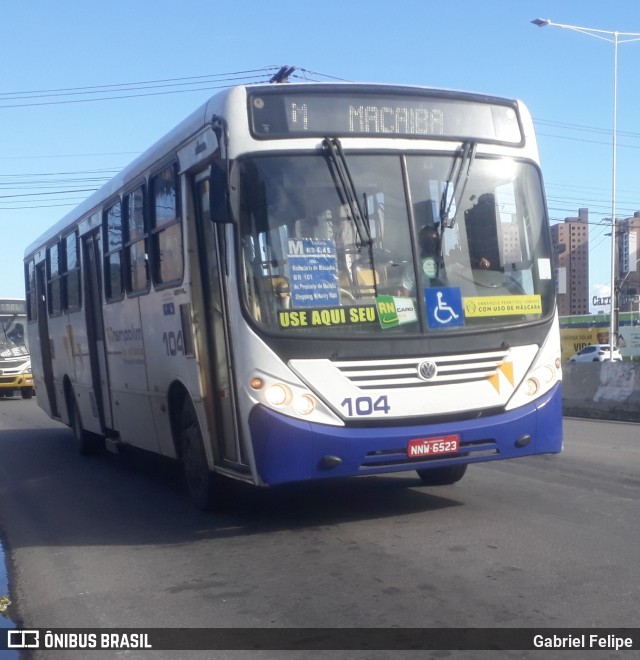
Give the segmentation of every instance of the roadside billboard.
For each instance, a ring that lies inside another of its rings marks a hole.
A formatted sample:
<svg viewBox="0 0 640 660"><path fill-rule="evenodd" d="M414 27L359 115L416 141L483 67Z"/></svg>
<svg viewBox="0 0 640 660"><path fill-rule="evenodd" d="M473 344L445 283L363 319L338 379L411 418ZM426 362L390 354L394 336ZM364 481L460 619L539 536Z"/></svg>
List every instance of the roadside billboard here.
<svg viewBox="0 0 640 660"><path fill-rule="evenodd" d="M609 336L609 328L599 327L566 327L560 329L561 341L561 356L563 361L569 360L572 356L586 346L593 344L608 344ZM639 359L640 355L640 326L620 326L617 345L623 358Z"/></svg>
<svg viewBox="0 0 640 660"><path fill-rule="evenodd" d="M575 327L575 328L560 328L561 342L561 357L563 361L569 360L572 356L583 348L588 345L608 342L609 333L606 329L594 327L582 328Z"/></svg>
<svg viewBox="0 0 640 660"><path fill-rule="evenodd" d="M618 344L620 349L621 355L624 357L637 359L640 355L640 326L621 326L619 329L619 340Z"/></svg>

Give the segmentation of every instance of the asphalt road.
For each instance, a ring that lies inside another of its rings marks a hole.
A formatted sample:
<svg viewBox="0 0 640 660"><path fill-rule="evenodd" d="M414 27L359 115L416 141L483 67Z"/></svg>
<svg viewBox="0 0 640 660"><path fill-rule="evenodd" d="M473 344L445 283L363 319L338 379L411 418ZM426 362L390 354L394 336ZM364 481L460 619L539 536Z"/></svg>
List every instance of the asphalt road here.
<svg viewBox="0 0 640 660"><path fill-rule="evenodd" d="M566 419L564 454L471 466L463 480L454 486L426 488L413 473L263 490L236 485L230 490L230 508L222 514L204 514L192 508L176 467L170 462L134 453L85 458L76 453L69 429L49 420L32 401L0 399L0 525L10 572L13 617L28 628L248 627L368 627L508 627L512 628L635 627L640 626L640 515L640 425ZM168 653L121 651L96 657L329 658L583 658L583 651L445 652L266 652ZM592 660L632 657L622 652L589 652ZM85 654L46 651L31 657L80 658Z"/></svg>

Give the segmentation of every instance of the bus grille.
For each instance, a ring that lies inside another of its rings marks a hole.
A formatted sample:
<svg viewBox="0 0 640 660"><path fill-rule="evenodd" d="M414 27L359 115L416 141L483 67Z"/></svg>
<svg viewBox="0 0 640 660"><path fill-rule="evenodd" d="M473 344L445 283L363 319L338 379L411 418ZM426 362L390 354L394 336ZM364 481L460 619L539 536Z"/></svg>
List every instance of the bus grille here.
<svg viewBox="0 0 640 660"><path fill-rule="evenodd" d="M15 357L11 358L0 358L0 370L4 369L7 370L11 369L15 370L26 365L30 358L28 357Z"/></svg>
<svg viewBox="0 0 640 660"><path fill-rule="evenodd" d="M429 357L376 360L341 361L331 363L346 378L361 389L412 387L426 387L446 384L465 383L485 380L498 372L498 368L509 355L509 350L476 353ZM429 372L436 372L430 376Z"/></svg>

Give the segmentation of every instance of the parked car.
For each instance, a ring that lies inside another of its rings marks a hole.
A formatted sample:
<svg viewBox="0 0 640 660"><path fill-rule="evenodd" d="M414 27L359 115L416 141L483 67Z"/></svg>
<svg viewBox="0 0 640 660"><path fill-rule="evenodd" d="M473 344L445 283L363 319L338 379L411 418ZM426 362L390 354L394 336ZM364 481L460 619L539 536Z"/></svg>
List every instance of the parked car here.
<svg viewBox="0 0 640 660"><path fill-rule="evenodd" d="M570 361L577 362L601 362L610 360L610 346L605 344L596 344L594 345L588 345L570 358ZM614 348L612 361L622 361L622 357L618 349Z"/></svg>

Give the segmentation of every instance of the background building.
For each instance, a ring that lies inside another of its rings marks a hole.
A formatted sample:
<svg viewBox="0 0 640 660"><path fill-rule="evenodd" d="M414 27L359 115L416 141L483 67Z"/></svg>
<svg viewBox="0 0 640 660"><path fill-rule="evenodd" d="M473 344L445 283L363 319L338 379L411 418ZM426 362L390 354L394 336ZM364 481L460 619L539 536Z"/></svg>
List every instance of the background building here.
<svg viewBox="0 0 640 660"><path fill-rule="evenodd" d="M632 217L617 221L617 273L616 277L618 297L618 311L639 311L638 297L640 293L640 251L640 210Z"/></svg>
<svg viewBox="0 0 640 660"><path fill-rule="evenodd" d="M580 208L578 212L578 217L566 218L563 223L559 223L551 226L552 241L556 249L556 277L558 312L560 316L576 315L589 313L589 237L588 208Z"/></svg>

